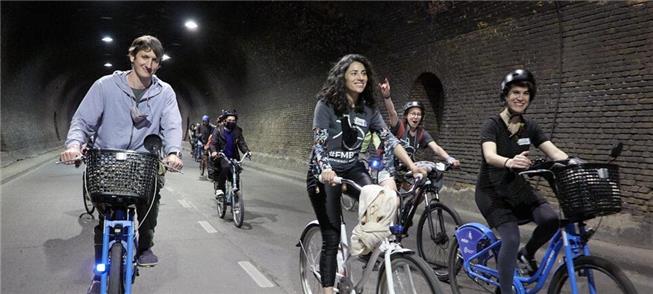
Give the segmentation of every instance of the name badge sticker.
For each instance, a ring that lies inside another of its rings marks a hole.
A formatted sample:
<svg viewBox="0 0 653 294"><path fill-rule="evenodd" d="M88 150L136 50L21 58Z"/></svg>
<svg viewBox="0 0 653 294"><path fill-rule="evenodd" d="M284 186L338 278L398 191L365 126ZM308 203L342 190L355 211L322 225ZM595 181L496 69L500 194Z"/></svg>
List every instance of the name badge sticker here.
<svg viewBox="0 0 653 294"><path fill-rule="evenodd" d="M358 117L355 117L354 122L354 124L362 127L367 127L367 122L365 120Z"/></svg>
<svg viewBox="0 0 653 294"><path fill-rule="evenodd" d="M517 142L518 145L522 146L526 145L527 146L531 145L531 142L529 138L520 138Z"/></svg>

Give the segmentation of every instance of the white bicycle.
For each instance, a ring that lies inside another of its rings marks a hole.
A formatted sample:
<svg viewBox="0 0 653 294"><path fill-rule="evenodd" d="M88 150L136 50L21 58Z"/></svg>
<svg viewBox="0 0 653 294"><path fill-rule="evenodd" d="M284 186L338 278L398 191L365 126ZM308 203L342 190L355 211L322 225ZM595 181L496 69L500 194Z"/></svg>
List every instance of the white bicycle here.
<svg viewBox="0 0 653 294"><path fill-rule="evenodd" d="M372 271L376 270L375 265L380 258L384 261L378 265L378 279L375 293L412 293L416 294L435 293L439 294L443 292L430 266L412 250L403 247L399 241L398 235L403 233L403 225L391 225L390 230L394 234L381 242L373 251L359 281L355 284L351 273L351 263L353 259L350 253L346 226L343 218L341 218L341 235L337 258L337 273L334 287L337 293L362 293ZM315 294L322 293L321 277L319 264L322 242L319 221L315 220L308 223L304 229L297 245L300 249L300 277L303 293L308 294ZM362 188L353 181L336 177L335 181L340 184L347 184L359 190Z"/></svg>

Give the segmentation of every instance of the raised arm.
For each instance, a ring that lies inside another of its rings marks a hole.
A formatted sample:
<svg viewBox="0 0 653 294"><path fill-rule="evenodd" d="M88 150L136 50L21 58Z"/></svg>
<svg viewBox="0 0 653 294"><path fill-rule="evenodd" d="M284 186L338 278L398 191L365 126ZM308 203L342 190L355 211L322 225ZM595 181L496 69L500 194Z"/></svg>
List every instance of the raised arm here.
<svg viewBox="0 0 653 294"><path fill-rule="evenodd" d="M398 115L393 104L391 96L391 91L389 82L386 77L383 82L379 83L380 90L383 97L384 103L385 108L388 114L389 120L389 125L394 128L398 122Z"/></svg>

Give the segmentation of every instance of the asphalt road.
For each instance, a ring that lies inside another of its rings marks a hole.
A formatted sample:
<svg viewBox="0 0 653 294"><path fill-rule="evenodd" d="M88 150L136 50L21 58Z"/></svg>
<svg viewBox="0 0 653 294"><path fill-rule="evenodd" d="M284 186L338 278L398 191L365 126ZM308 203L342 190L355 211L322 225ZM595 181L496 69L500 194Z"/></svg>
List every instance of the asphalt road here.
<svg viewBox="0 0 653 294"><path fill-rule="evenodd" d="M186 158L184 174L168 174L162 196L153 249L161 261L156 267L141 269L133 288L135 293L300 293L298 273L298 249L295 245L305 224L315 217L302 182L247 167L247 162L242 176L245 205L245 221L242 228L235 228L229 211L224 220L217 216L212 183L201 177L196 163ZM86 216L79 218L83 211L81 188L82 169L48 163L3 185L1 198L1 293L84 293L92 276L93 260L93 228L97 221ZM640 290L651 290L645 278L633 277ZM345 212L350 231L354 223L354 212ZM413 235L403 243L410 248L415 248ZM377 282L375 274L368 285Z"/></svg>

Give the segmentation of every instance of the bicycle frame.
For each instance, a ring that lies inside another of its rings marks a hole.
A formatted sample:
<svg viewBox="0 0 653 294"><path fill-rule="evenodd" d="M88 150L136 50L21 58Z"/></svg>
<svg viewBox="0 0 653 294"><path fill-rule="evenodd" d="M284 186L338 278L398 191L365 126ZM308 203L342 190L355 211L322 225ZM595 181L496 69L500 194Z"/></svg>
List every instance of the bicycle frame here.
<svg viewBox="0 0 653 294"><path fill-rule="evenodd" d="M577 290L573 259L582 255L590 256L589 247L584 237L587 232L584 223L569 223L565 224L554 234L540 263L541 265L533 276L520 276L516 270L513 279L513 285L518 293L536 293L543 288L548 277L555 265L558 255L564 251L565 264L569 275L569 279L572 293L576 294ZM479 280L498 287L498 273L496 269L484 265L472 264L472 261L485 258L491 251L498 252L502 240L498 240L489 246L473 255L463 263L463 268L470 278L477 281ZM528 289L525 285L535 283L534 287ZM494 279L488 278L489 274ZM591 276L589 281L593 283Z"/></svg>
<svg viewBox="0 0 653 294"><path fill-rule="evenodd" d="M108 288L107 282L107 278L109 274L110 263L117 262L124 262L124 271L122 279L124 287L125 294L131 293L132 279L135 272L134 259L135 252L134 248L134 244L136 240L134 216L134 208L108 208L105 217L103 231L102 258L100 264L104 265L104 269L101 273L101 293L106 293ZM126 253L125 258L118 261L113 260L109 261L109 251L115 242L120 242ZM116 214L115 220L108 219L112 213ZM126 239L125 236L125 229L126 231ZM96 265L96 272L98 268Z"/></svg>

